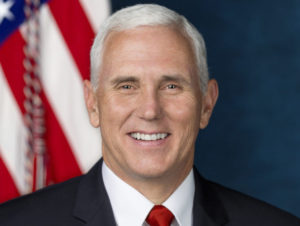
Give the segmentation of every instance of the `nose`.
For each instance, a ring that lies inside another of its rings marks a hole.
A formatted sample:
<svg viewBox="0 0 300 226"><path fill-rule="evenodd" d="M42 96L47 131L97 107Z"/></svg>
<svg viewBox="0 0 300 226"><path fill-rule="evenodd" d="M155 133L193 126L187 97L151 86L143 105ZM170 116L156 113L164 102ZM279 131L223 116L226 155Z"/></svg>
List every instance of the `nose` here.
<svg viewBox="0 0 300 226"><path fill-rule="evenodd" d="M162 107L160 99L158 94L159 93L154 90L147 90L143 92L142 91L139 102L137 112L138 110L138 116L143 119L149 121L160 119L162 115Z"/></svg>

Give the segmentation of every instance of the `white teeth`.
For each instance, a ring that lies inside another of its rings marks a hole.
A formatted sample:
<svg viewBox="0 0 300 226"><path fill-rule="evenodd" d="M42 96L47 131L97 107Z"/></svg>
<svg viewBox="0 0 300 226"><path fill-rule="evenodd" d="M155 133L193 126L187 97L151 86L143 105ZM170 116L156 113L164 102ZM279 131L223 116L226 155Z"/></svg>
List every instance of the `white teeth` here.
<svg viewBox="0 0 300 226"><path fill-rule="evenodd" d="M136 138L134 139L140 140L153 141L166 138L168 134L166 133L149 134L135 133L130 133L131 137Z"/></svg>

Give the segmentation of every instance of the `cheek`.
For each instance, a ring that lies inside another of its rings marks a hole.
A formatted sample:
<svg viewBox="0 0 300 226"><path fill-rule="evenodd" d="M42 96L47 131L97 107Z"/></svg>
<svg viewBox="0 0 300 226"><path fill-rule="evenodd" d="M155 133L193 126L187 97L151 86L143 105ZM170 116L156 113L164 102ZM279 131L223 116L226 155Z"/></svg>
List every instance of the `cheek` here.
<svg viewBox="0 0 300 226"><path fill-rule="evenodd" d="M100 122L105 123L111 125L116 125L116 124L120 125L120 122L126 119L132 110L133 103L130 102L133 102L127 99L127 100L123 97L119 95L108 95L110 94L103 96L102 95L99 107Z"/></svg>
<svg viewBox="0 0 300 226"><path fill-rule="evenodd" d="M187 98L179 98L171 104L170 101L167 105L168 113L168 118L175 137L176 142L181 150L190 150L194 143L198 133L200 125L200 119L201 115L200 110L200 106L197 100L192 97ZM184 151L182 151L182 154L187 153Z"/></svg>
<svg viewBox="0 0 300 226"><path fill-rule="evenodd" d="M165 109L168 115L172 120L173 121L177 121L178 123L182 123L184 127L191 123L193 124L199 122L200 120L200 106L198 102L195 97L189 96L185 97L182 97L176 98L173 100L166 100L164 104L166 106ZM184 125L184 123L189 123L187 124Z"/></svg>

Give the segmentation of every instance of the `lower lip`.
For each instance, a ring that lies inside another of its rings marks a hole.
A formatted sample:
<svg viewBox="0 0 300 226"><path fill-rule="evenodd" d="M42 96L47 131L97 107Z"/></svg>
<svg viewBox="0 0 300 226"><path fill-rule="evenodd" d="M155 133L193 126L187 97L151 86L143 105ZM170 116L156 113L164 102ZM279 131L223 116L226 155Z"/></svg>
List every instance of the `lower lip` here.
<svg viewBox="0 0 300 226"><path fill-rule="evenodd" d="M163 145L166 141L167 143L167 141L170 136L171 135L169 135L163 139L153 140L148 141L144 140L138 140L134 138L129 135L128 135L134 143L142 146L149 146L147 147L155 146L153 147Z"/></svg>

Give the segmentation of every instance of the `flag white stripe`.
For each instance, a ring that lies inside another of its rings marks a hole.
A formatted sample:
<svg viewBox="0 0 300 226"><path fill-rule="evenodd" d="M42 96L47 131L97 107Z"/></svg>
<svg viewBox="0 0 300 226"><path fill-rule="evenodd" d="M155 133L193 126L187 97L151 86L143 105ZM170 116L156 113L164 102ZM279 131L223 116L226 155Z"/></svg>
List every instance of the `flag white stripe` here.
<svg viewBox="0 0 300 226"><path fill-rule="evenodd" d="M24 193L25 191L24 171L26 143L26 129L23 122L22 118L22 114L6 80L1 64L0 65L0 104L1 108L0 113L0 146L1 156L16 185L16 186L20 193Z"/></svg>
<svg viewBox="0 0 300 226"><path fill-rule="evenodd" d="M83 94L82 79L69 50L68 49L49 9L46 4L41 10L41 47L40 45L41 55L40 57L42 81L46 95L67 138L72 149L79 166L83 172L86 172L95 162L101 156L100 141L100 134L98 130L90 126L87 113L85 109Z"/></svg>
<svg viewBox="0 0 300 226"><path fill-rule="evenodd" d="M110 1L108 0L79 0L80 3L86 14L95 33L98 31L101 24L104 20L106 18L109 16L111 10Z"/></svg>

